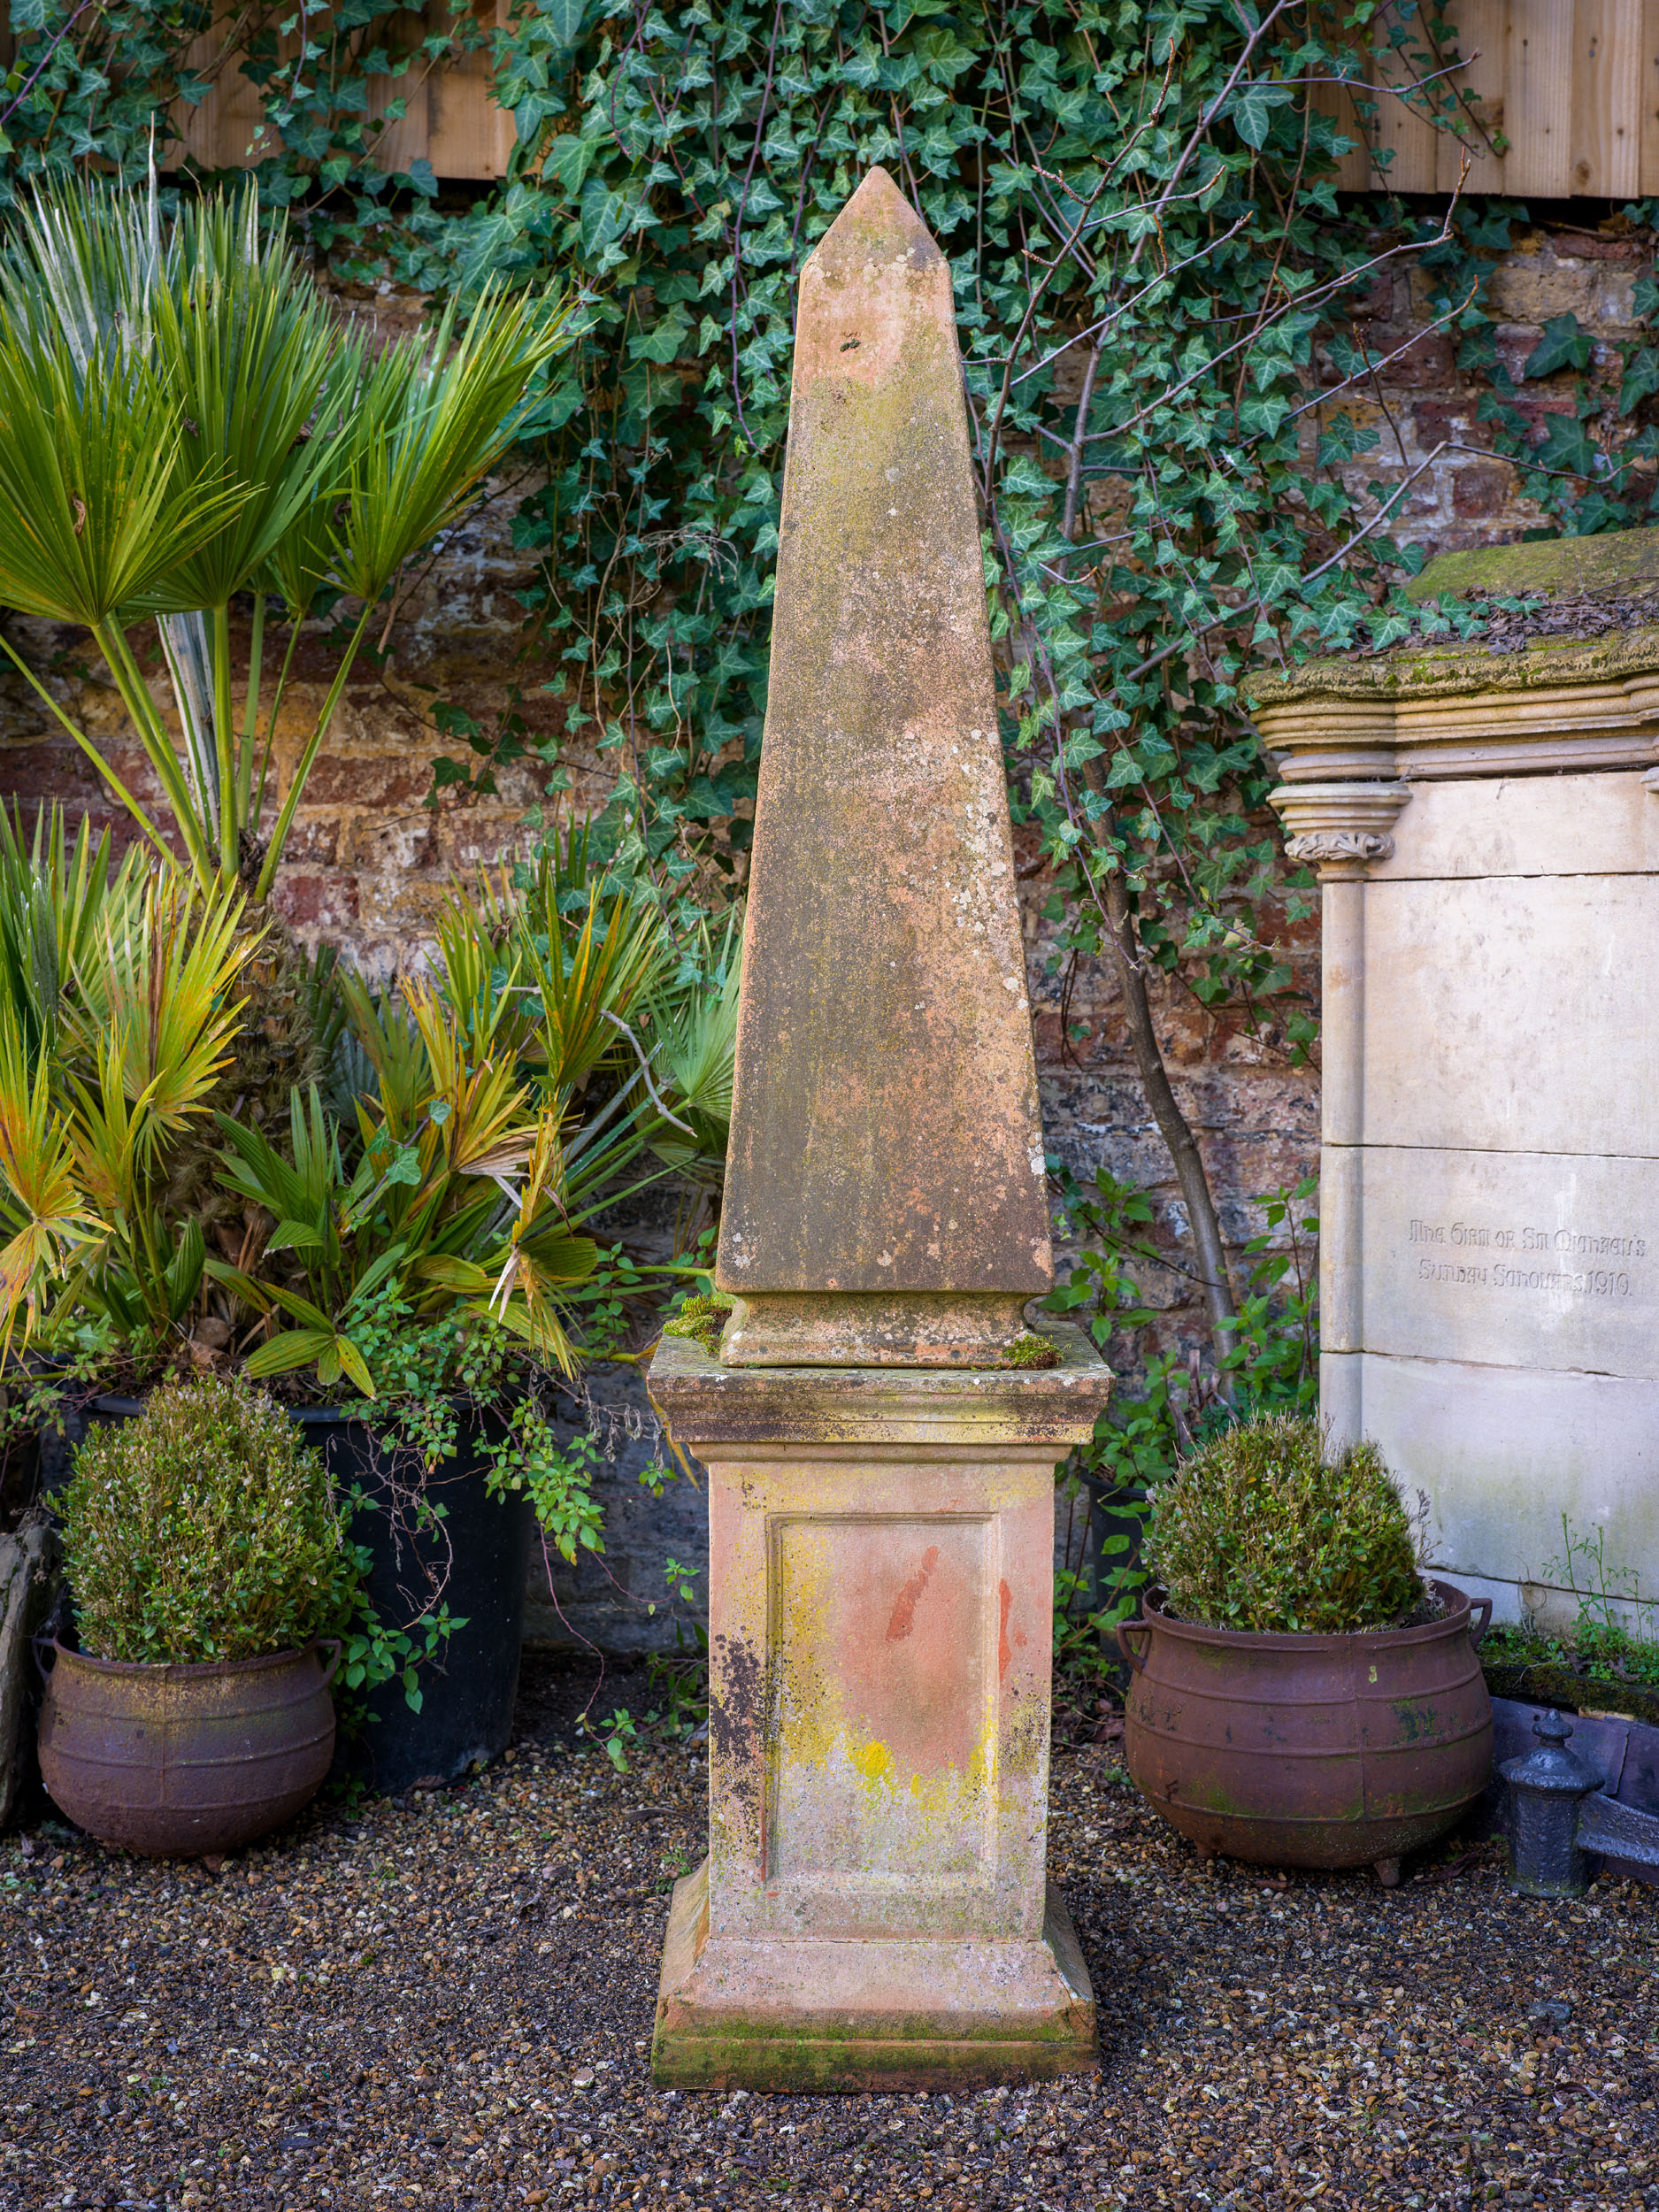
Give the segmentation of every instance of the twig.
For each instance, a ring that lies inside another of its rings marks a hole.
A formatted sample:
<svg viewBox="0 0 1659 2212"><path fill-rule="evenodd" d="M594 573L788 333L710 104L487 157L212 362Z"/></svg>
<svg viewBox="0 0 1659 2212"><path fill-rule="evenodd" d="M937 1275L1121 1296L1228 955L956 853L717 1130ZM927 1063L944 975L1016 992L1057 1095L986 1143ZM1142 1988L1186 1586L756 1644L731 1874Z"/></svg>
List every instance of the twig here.
<svg viewBox="0 0 1659 2212"><path fill-rule="evenodd" d="M652 1080L649 1061L633 1029L618 1016L609 1010L604 1010L605 1017L626 1036L635 1051L640 1062L641 1073L650 1097L665 1120L691 1137L695 1142L698 1141L695 1131L672 1112L662 1099Z"/></svg>

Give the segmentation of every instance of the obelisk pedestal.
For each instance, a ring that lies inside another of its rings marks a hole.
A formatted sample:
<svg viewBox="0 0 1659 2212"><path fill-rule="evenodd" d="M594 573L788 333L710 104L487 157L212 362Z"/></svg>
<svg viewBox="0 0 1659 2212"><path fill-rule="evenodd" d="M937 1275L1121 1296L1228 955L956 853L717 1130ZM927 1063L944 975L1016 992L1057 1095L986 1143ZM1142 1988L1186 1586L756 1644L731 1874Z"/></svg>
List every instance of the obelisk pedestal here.
<svg viewBox="0 0 1659 2212"><path fill-rule="evenodd" d="M652 2062L664 2085L783 2089L950 2085L1044 2078L1094 2066L1094 1998L1062 1901L1045 1882L1055 1467L1092 1432L1111 1378L1081 1333L1060 1324L1029 1332L1025 1308L1052 1285L1041 1131L949 264L889 178L869 175L802 272L764 753L745 941L732 1130L717 1279L737 1300L717 1357L686 1339L664 1339L649 1386L680 1446L705 1460L710 1478L710 1857L673 1894Z"/></svg>
<svg viewBox="0 0 1659 2212"><path fill-rule="evenodd" d="M724 1369L687 1340L666 1340L652 1367L651 1389L677 1440L708 1463L710 1518L710 1851L706 1865L675 1886L653 2055L657 2079L678 2085L795 2089L941 2086L1048 2078L1094 2064L1094 1997L1062 1899L1045 1877L1056 1463L1090 1433L1105 1396L1104 1370L1079 1331L1054 1328L1062 1364L1043 1371Z"/></svg>

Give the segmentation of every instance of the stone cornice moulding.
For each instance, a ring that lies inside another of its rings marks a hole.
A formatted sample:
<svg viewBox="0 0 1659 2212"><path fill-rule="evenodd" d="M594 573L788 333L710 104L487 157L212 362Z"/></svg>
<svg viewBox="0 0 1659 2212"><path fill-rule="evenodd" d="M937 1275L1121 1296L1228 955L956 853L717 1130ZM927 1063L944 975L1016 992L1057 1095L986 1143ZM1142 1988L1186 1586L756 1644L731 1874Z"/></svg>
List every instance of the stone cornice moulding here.
<svg viewBox="0 0 1659 2212"><path fill-rule="evenodd" d="M1392 826L1411 795L1404 782L1341 780L1282 785L1270 794L1270 803L1279 815L1286 832L1287 856L1294 862L1316 866L1322 881L1362 877L1370 865L1391 858L1394 850Z"/></svg>
<svg viewBox="0 0 1659 2212"><path fill-rule="evenodd" d="M1452 697L1356 698L1333 691L1258 701L1254 718L1265 746L1280 757L1280 772L1286 784L1386 777L1417 780L1647 767L1659 751L1659 676L1525 691L1490 690Z"/></svg>

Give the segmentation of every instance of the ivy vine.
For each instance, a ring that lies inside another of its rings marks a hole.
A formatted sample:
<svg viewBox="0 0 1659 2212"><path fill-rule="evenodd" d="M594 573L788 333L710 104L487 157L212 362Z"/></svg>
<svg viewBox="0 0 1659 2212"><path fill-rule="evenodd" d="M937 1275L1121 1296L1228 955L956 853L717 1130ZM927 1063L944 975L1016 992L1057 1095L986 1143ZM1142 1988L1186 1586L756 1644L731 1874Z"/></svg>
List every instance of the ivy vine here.
<svg viewBox="0 0 1659 2212"><path fill-rule="evenodd" d="M1051 994L1075 1051L1070 987L1083 962L1109 963L1122 990L1139 1071L1180 1180L1190 1271L1206 1295L1218 1372L1238 1374L1239 1304L1203 1162L1158 1048L1157 992L1173 992L1286 1063L1315 1048L1317 1019L1285 948L1312 886L1286 866L1265 797L1272 778L1240 699L1248 668L1468 620L1406 609L1395 588L1422 557L1399 539L1406 490L1363 404L1386 365L1363 343L1356 311L1380 275L1419 266L1464 371L1486 380L1481 417L1552 529L1607 529L1646 517L1653 497L1659 353L1643 340L1601 360L1571 316L1552 320L1519 383L1550 380L1551 406L1540 416L1497 352L1486 287L1526 211L1507 201L1433 209L1335 189L1345 140L1317 88L1356 81L1355 43L1386 37L1399 90L1357 95L1362 127L1396 96L1453 132L1479 127L1455 80L1455 25L1429 6L1246 0L524 0L495 28L467 10L411 45L389 0L309 10L251 4L232 13L232 43L267 123L250 187L292 218L337 273L469 296L489 277L580 289L584 333L525 440L532 482L512 524L527 564L518 686L492 726L443 709L459 754L439 769L452 798L489 787L496 765L529 749L525 694L556 696L567 738L614 761L617 785L595 849L672 905L716 904L741 887L761 740L797 273L867 167L887 165L950 257L973 424L1013 805L1027 856L1048 868ZM131 174L150 157L180 166L167 111L206 96L192 46L211 10L182 0L12 0L13 45L0 111L0 209L35 177L85 159ZM485 44L515 134L508 176L470 193L374 165L378 138L431 69Z"/></svg>

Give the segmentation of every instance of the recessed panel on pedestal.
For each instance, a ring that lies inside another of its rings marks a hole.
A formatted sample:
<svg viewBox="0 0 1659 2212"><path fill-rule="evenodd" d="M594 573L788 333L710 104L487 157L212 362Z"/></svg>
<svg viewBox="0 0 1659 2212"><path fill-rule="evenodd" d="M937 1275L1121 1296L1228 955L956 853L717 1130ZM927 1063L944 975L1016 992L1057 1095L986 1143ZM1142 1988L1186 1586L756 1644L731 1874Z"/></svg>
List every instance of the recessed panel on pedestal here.
<svg viewBox="0 0 1659 2212"><path fill-rule="evenodd" d="M940 1886L957 1890L985 1886L995 1855L995 1669L987 1634L996 1616L996 1524L987 1517L778 1517L770 1521L770 1669L777 1688L770 1764L767 1879L796 1890L819 1887L876 1900L912 1884L924 1860Z"/></svg>

